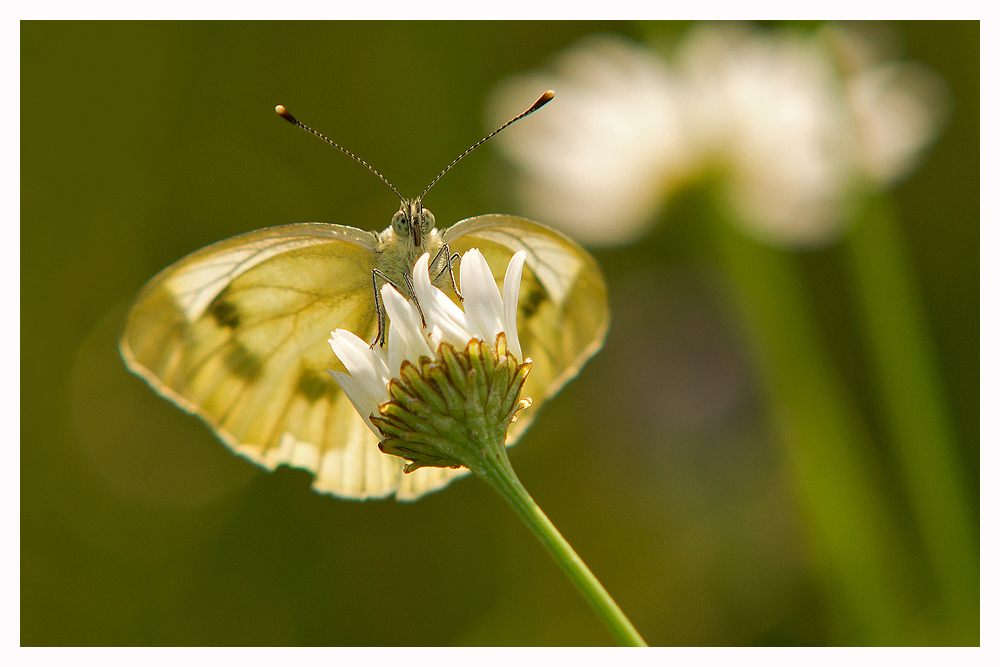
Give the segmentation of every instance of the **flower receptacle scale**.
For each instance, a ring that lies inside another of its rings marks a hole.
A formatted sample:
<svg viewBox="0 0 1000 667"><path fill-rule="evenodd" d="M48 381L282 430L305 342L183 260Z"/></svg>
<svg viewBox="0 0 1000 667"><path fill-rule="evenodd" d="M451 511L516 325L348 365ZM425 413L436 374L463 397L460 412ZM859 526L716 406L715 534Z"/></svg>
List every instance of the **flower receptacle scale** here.
<svg viewBox="0 0 1000 667"><path fill-rule="evenodd" d="M521 363L507 350L505 333L499 333L494 348L474 337L462 351L445 342L440 345L435 360L423 357L415 364L404 360L398 376L388 384L391 400L379 406L378 414L370 417L382 436L379 448L385 453L399 456L409 461L404 470L410 472L424 466L447 467L465 466L482 478L484 471L478 470L482 456L500 456L504 450L507 430L519 410L530 405L531 398L520 398L520 393L531 366L530 358Z"/></svg>

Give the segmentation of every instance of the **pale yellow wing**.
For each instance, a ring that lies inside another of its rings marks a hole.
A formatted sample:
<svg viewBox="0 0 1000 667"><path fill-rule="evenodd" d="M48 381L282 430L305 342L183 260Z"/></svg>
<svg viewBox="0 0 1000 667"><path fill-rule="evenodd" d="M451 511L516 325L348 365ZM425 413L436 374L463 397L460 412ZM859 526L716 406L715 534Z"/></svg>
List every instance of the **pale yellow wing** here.
<svg viewBox="0 0 1000 667"><path fill-rule="evenodd" d="M353 499L384 497L395 492L397 499L413 499L468 471L425 469L403 476L401 459L380 453L373 435L326 370L345 370L326 342L334 328L344 328L371 340L376 327L371 278L377 257L374 235L353 228L323 223L303 223L257 230L206 247L165 268L142 289L127 318L119 348L127 365L161 394L186 411L201 417L232 450L269 469L284 464L312 471L315 490Z"/></svg>
<svg viewBox="0 0 1000 667"><path fill-rule="evenodd" d="M532 405L518 415L508 434L508 447L516 442L534 418L542 404L561 389L603 345L610 322L606 281L595 259L580 246L559 232L525 219L503 215L484 215L464 220L445 231L444 238L452 253L462 254L473 246L479 248L486 258L494 275L501 281L513 252L523 249L528 253L523 273L518 305L518 335L523 354L534 361L522 394L532 398Z"/></svg>

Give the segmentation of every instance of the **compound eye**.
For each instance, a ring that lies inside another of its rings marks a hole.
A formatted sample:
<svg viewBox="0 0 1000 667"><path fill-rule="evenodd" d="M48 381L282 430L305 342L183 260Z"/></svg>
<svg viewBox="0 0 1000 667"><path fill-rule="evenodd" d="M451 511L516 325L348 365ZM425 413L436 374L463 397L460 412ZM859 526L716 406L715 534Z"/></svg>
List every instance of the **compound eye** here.
<svg viewBox="0 0 1000 667"><path fill-rule="evenodd" d="M428 209L424 208L422 210L422 221L423 219L422 229L425 233L429 231L435 227L435 217Z"/></svg>
<svg viewBox="0 0 1000 667"><path fill-rule="evenodd" d="M398 211L392 216L391 225L395 233L400 236L408 236L410 232L406 219L406 214L402 211Z"/></svg>

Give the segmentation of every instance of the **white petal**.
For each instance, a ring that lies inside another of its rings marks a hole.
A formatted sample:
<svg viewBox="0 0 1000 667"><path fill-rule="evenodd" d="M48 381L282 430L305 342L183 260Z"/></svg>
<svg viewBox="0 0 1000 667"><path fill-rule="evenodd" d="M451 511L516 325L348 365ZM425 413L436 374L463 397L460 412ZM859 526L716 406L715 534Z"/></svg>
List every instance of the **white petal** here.
<svg viewBox="0 0 1000 667"><path fill-rule="evenodd" d="M414 289L418 301L424 314L428 330L431 331L435 325L439 327L441 333L436 337L435 344L445 341L463 349L473 336L465 313L441 290L431 284L428 271L429 255L425 253L418 260L413 271Z"/></svg>
<svg viewBox="0 0 1000 667"><path fill-rule="evenodd" d="M368 417L377 411L379 403L371 401L369 396L359 388L358 384L353 377L344 372L327 370L343 391L357 411L363 418L367 426L377 436L381 436Z"/></svg>
<svg viewBox="0 0 1000 667"><path fill-rule="evenodd" d="M433 356L422 331L422 325L419 314L414 306L399 294L390 284L386 283L381 290L384 305L390 320L389 325L390 333L395 326L399 335L396 340L403 343L405 350L402 355L394 354L393 358L408 359L415 362L420 356ZM393 374L398 374L398 367L393 369Z"/></svg>
<svg viewBox="0 0 1000 667"><path fill-rule="evenodd" d="M505 274L503 296L503 328L506 336L508 350L519 361L523 361L517 330L518 299L523 267L528 253L524 250L519 250L512 257L509 263Z"/></svg>
<svg viewBox="0 0 1000 667"><path fill-rule="evenodd" d="M328 340L334 352L354 379L368 388L365 390L376 394L380 387L383 392L389 373L380 349L373 349L364 341L351 332L342 329L331 332L332 338Z"/></svg>
<svg viewBox="0 0 1000 667"><path fill-rule="evenodd" d="M472 334L490 344L495 344L496 335L503 330L503 305L500 293L488 264L479 250L474 247L463 255L460 268L461 286L467 318Z"/></svg>
<svg viewBox="0 0 1000 667"><path fill-rule="evenodd" d="M375 431L374 427L368 419L369 415L376 411L379 405L388 400L387 385L390 377L382 352L379 348L372 349L368 344L349 331L339 329L331 333L333 337L328 341L338 357L348 370L350 375L340 372L328 371L341 387L370 428Z"/></svg>
<svg viewBox="0 0 1000 667"><path fill-rule="evenodd" d="M393 377L399 377L399 373L402 363L406 359L407 345L400 332L401 326L395 326L390 323L386 336L387 357L388 357L387 365Z"/></svg>

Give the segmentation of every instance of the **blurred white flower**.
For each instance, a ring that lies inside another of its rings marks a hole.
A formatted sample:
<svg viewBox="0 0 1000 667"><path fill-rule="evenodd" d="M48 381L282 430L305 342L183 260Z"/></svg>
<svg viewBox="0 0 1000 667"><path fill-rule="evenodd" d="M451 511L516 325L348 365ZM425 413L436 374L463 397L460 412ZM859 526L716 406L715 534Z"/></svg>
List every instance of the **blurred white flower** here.
<svg viewBox="0 0 1000 667"><path fill-rule="evenodd" d="M936 74L920 64L909 62L892 62L860 72L848 81L847 94L860 140L858 158L863 169L879 185L888 185L897 182L909 174L919 162L920 154L936 137L947 116L947 95L945 85Z"/></svg>
<svg viewBox="0 0 1000 667"><path fill-rule="evenodd" d="M937 75L917 63L879 62L879 47L852 27L828 26L812 35L756 30L739 26L709 25L693 28L680 42L671 63L641 45L616 36L586 37L557 57L553 75L521 75L498 85L492 108L500 118L540 88L554 88L559 100L531 123L512 128L497 143L524 171L517 189L530 213L595 246L633 243L650 229L666 196L690 176L708 170L724 174L723 194L733 220L759 239L784 246L818 246L835 240L843 230L859 190L895 183L916 165L920 150L933 141L945 117L945 87Z"/></svg>
<svg viewBox="0 0 1000 667"><path fill-rule="evenodd" d="M688 171L691 161L680 103L682 99L676 77L659 56L619 37L597 36L584 39L556 59L555 74L535 73L506 80L493 92L490 123L511 116L513 110L539 90L555 88L559 100L529 122L515 126L498 136L500 146L524 171L519 190L526 205L538 219L561 227L583 241L599 245L615 245L633 242L645 234L664 197Z"/></svg>
<svg viewBox="0 0 1000 667"><path fill-rule="evenodd" d="M685 80L691 130L705 159L713 161L729 177L724 184L726 201L736 220L757 236L770 241L800 244L824 240L833 234L851 176L849 165L850 148L842 139L850 133L835 66L817 41L789 35L779 39L734 28L703 27L691 32L681 47L677 59Z"/></svg>

